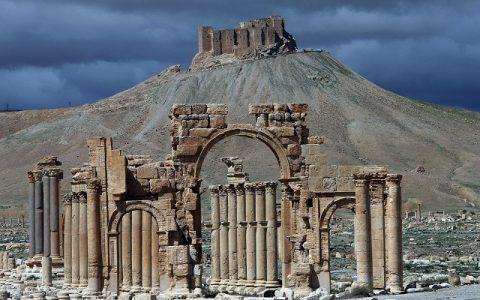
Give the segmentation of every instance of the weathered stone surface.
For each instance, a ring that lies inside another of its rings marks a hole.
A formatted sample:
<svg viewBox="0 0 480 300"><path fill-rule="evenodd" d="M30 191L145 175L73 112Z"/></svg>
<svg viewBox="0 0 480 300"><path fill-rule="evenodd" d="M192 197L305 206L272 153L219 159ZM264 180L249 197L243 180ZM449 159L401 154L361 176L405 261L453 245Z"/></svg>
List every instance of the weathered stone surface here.
<svg viewBox="0 0 480 300"><path fill-rule="evenodd" d="M143 165L137 168L137 178L140 179L156 179L158 178L158 174L157 167L154 165Z"/></svg>

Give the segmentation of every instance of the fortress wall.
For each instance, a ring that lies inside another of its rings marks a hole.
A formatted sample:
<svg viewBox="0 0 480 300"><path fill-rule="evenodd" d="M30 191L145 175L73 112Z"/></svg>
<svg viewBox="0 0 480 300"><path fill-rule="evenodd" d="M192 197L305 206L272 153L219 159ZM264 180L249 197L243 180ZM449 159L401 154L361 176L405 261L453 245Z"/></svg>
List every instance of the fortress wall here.
<svg viewBox="0 0 480 300"><path fill-rule="evenodd" d="M221 37L221 48L222 54L225 53L229 53L229 54L233 53L234 43L234 30L228 29L226 30L222 30L220 31Z"/></svg>
<svg viewBox="0 0 480 300"><path fill-rule="evenodd" d="M211 51L212 49L212 33L213 29L210 27L205 26L201 26L198 30L199 38L199 52L204 52Z"/></svg>

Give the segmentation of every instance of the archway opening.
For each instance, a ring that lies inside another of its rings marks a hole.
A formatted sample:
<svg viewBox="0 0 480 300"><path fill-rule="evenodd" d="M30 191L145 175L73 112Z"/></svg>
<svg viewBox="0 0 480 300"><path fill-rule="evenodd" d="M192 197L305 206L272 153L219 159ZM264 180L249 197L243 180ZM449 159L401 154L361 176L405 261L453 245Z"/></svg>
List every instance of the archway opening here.
<svg viewBox="0 0 480 300"><path fill-rule="evenodd" d="M354 246L354 212L352 208L344 207L339 207L334 213L330 221L330 263L331 285L331 291L335 293L343 292L348 287L356 280L356 264Z"/></svg>
<svg viewBox="0 0 480 300"><path fill-rule="evenodd" d="M165 277L159 271L165 257L159 254L158 222L150 212L144 210L136 209L122 214L117 230L119 234L118 242L119 262L119 290L128 292L132 291L136 292L145 291L157 291L166 289L169 285Z"/></svg>
<svg viewBox="0 0 480 300"><path fill-rule="evenodd" d="M247 281L247 271L241 268L247 268L247 257L242 255L241 244L245 245L243 251L247 251L248 230L256 230L256 226L261 223L248 222L249 208L248 202L250 185L263 186L263 190L257 193L263 193L263 208L272 207L266 204L268 192L266 186L272 184L273 191L273 210L270 210L270 215L274 214L275 223L274 227L276 239L274 248L276 257L275 264L276 271L275 280L280 283L281 275L281 267L280 258L281 254L280 239L280 215L281 203L280 184L278 180L281 176L279 161L270 148L261 141L241 136L229 136L215 144L204 158L201 168L201 177L202 181L201 194L202 229L202 239L204 266L204 283L210 286L212 274L212 255L220 256L220 253L212 252L212 234L215 226L212 217L212 192L209 188L214 185L224 189L232 186L238 190L235 190L237 211L244 211L243 217L239 214L235 226L227 230L235 228L238 239L235 252L238 256L236 262L238 268L232 268L228 274L230 280ZM264 232L259 234L255 233L255 241L265 241L264 255L267 262L267 253L273 247L268 248L266 238L273 229L268 229L267 222L262 224ZM226 205L229 197L219 195L219 210L227 209ZM221 158L235 158L235 166L230 165ZM235 293L249 293L239 289L227 289L226 292ZM216 239L220 239L220 228ZM260 196L255 196L254 201L258 200ZM253 208L258 212L259 205ZM264 219L269 214L264 212ZM229 268L233 260L229 261ZM232 184L236 179L238 183ZM243 209L240 203L244 203Z"/></svg>

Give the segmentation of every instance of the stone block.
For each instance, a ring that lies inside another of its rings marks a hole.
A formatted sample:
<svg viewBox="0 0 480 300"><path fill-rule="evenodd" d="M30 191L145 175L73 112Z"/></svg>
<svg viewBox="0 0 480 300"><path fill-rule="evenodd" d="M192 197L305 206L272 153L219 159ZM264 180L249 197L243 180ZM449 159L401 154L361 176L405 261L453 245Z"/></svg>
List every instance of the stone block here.
<svg viewBox="0 0 480 300"><path fill-rule="evenodd" d="M271 104L257 104L259 105L250 104L249 107L249 114L257 114L268 113L272 113L273 111L273 105Z"/></svg>
<svg viewBox="0 0 480 300"><path fill-rule="evenodd" d="M173 208L173 197L172 193L164 193L164 194L158 197L158 206L160 210L169 210ZM152 186L152 183L151 184Z"/></svg>
<svg viewBox="0 0 480 300"><path fill-rule="evenodd" d="M190 275L190 265L185 263L185 264L176 265L173 269L174 276L185 277L189 275Z"/></svg>
<svg viewBox="0 0 480 300"><path fill-rule="evenodd" d="M338 177L352 177L352 166L338 166Z"/></svg>
<svg viewBox="0 0 480 300"><path fill-rule="evenodd" d="M137 168L137 178L140 179L154 179L159 178L158 173L156 166L152 165L143 165Z"/></svg>
<svg viewBox="0 0 480 300"><path fill-rule="evenodd" d="M189 130L189 136L195 137L208 138L212 133L216 131L216 128L193 128Z"/></svg>
<svg viewBox="0 0 480 300"><path fill-rule="evenodd" d="M225 115L211 115L210 118L210 127L213 128L217 128L219 129L226 128L226 126L227 128Z"/></svg>
<svg viewBox="0 0 480 300"><path fill-rule="evenodd" d="M184 209L193 211L197 209L197 203L198 199L197 194L193 193L186 193L184 196Z"/></svg>
<svg viewBox="0 0 480 300"><path fill-rule="evenodd" d="M192 114L192 107L189 105L178 104L174 104L172 107L172 114L176 116L181 115L188 115Z"/></svg>
<svg viewBox="0 0 480 300"><path fill-rule="evenodd" d="M169 250L173 252L171 252L172 258L172 264L177 265L188 264L190 260L189 251L189 246L187 245L183 245L179 246L173 246L169 247Z"/></svg>
<svg viewBox="0 0 480 300"><path fill-rule="evenodd" d="M191 105L191 110L192 114L203 114L207 113L207 105L205 104L195 104Z"/></svg>
<svg viewBox="0 0 480 300"><path fill-rule="evenodd" d="M310 136L307 138L307 142L308 144L319 145L324 143L324 139L323 137L315 136Z"/></svg>
<svg viewBox="0 0 480 300"><path fill-rule="evenodd" d="M143 196L148 194L149 192L149 180L147 179L138 179L136 180L127 180L127 195L132 196Z"/></svg>
<svg viewBox="0 0 480 300"><path fill-rule="evenodd" d="M332 192L336 191L336 178L323 178L323 188L322 190L326 192Z"/></svg>
<svg viewBox="0 0 480 300"><path fill-rule="evenodd" d="M350 191L354 191L354 185L353 178L351 177L338 177L337 180L337 191L343 191L347 192Z"/></svg>
<svg viewBox="0 0 480 300"><path fill-rule="evenodd" d="M281 104L275 103L274 105L273 103L274 109L274 111L277 112L289 112L289 108L287 104Z"/></svg>
<svg viewBox="0 0 480 300"><path fill-rule="evenodd" d="M295 135L295 128L293 127L268 127L267 129L278 137L291 137Z"/></svg>
<svg viewBox="0 0 480 300"><path fill-rule="evenodd" d="M193 137L182 137L179 139L179 143L177 146L176 156L192 156L197 155L199 151L202 144L204 140L203 138Z"/></svg>
<svg viewBox="0 0 480 300"><path fill-rule="evenodd" d="M227 106L223 104L208 104L207 107L207 114L222 115L227 115L228 111Z"/></svg>
<svg viewBox="0 0 480 300"><path fill-rule="evenodd" d="M159 194L166 193L173 190L173 189L169 180L167 179L151 179L150 182L150 192L154 194Z"/></svg>
<svg viewBox="0 0 480 300"><path fill-rule="evenodd" d="M306 113L308 109L308 104L304 103L289 103L288 106L291 112L296 113Z"/></svg>
<svg viewBox="0 0 480 300"><path fill-rule="evenodd" d="M290 156L300 156L301 154L301 146L298 144L291 144L287 146L287 155Z"/></svg>

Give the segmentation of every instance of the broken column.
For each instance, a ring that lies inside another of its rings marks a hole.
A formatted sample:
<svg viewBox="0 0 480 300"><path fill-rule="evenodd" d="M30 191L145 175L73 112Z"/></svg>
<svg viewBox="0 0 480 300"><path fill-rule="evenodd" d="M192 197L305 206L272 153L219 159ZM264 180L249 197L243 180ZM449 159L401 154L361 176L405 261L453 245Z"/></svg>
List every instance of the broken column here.
<svg viewBox="0 0 480 300"><path fill-rule="evenodd" d="M386 176L387 192L387 198L385 208L385 260L386 288L395 293L403 291L403 276L402 253L402 234L401 191L400 184L402 176L398 174L390 174Z"/></svg>
<svg viewBox="0 0 480 300"><path fill-rule="evenodd" d="M370 212L370 202L368 190L369 190L369 180L363 176L355 176L355 194L356 198L355 209L354 229L355 233L354 240L355 238L355 249L357 268L357 280L360 285L365 286L368 290L372 289L373 280L372 269L372 258Z"/></svg>
<svg viewBox="0 0 480 300"><path fill-rule="evenodd" d="M42 269L42 285L45 286L52 286L52 258L48 256L43 256L41 261Z"/></svg>

